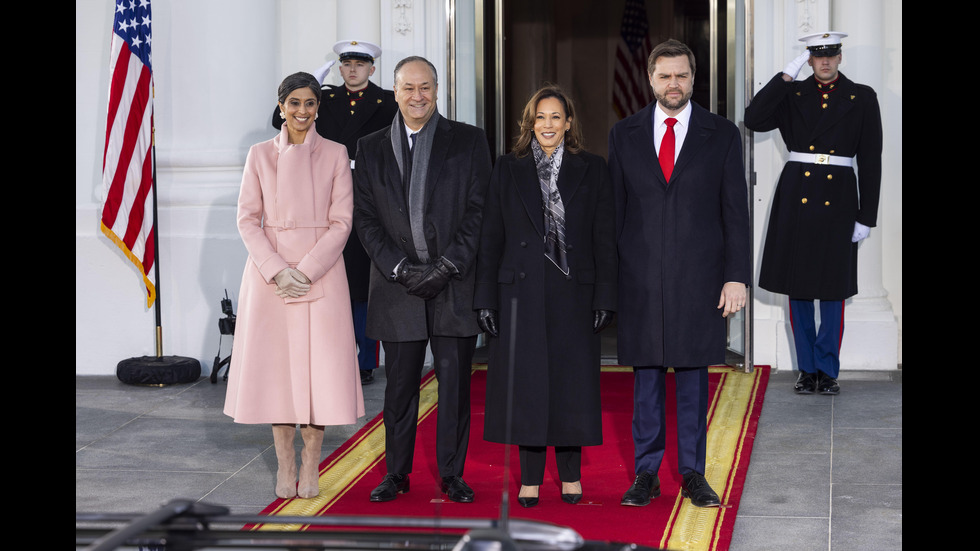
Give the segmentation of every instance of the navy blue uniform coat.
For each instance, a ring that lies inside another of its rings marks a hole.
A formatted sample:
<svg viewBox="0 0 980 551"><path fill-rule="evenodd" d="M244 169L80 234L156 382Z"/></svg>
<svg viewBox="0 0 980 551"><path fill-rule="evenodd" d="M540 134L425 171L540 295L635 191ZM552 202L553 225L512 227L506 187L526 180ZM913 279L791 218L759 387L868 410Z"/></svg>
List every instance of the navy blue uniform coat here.
<svg viewBox="0 0 980 551"><path fill-rule="evenodd" d="M785 82L780 72L759 91L745 112L745 127L758 132L778 129L789 151L821 153L858 158L858 176L851 167L788 162L781 173L774 196L763 254L759 285L767 290L799 299L841 300L857 294L857 244L850 242L855 220L868 227L876 226L881 174L882 130L880 112L875 92L869 87L854 83L841 74L833 92L829 93L825 110L813 76L803 81Z"/></svg>
<svg viewBox="0 0 980 551"><path fill-rule="evenodd" d="M652 127L653 103L614 125L609 138L609 165L616 206L616 231L619 255L618 357L620 364L642 366L698 367L725 362L726 323L717 307L724 282L751 283L750 228L740 133L733 123L692 103L690 126L668 185L658 162Z"/></svg>

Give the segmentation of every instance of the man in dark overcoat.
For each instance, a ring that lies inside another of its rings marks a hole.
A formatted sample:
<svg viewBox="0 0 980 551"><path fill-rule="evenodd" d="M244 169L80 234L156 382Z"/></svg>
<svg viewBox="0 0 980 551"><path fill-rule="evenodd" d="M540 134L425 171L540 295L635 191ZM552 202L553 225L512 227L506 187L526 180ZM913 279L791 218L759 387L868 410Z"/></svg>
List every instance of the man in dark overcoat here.
<svg viewBox="0 0 980 551"><path fill-rule="evenodd" d="M390 126L397 110L393 91L384 90L369 80L376 70L374 62L381 54L381 49L372 43L345 39L336 43L333 48L340 61L340 72L344 81L344 86L322 85L321 104L315 124L318 133L323 137L346 146L353 171L357 141L368 134ZM356 234L352 230L343 254L351 298L355 333L358 349L358 362L362 384L371 384L374 379L374 371L378 366L378 342L366 336L366 325L370 260ZM328 75L333 60L316 71L315 75L321 82ZM272 120L274 128L281 129L282 119L277 108Z"/></svg>
<svg viewBox="0 0 980 551"><path fill-rule="evenodd" d="M790 154L775 190L763 254L759 285L767 290L789 296L791 321L799 370L795 391L801 394L838 394L839 354L843 331L844 300L857 293L857 246L876 224L881 174L882 130L880 112L875 92L869 87L852 82L839 71L842 32L824 32L802 37L808 48L760 90L745 112L745 126L755 131L779 130ZM813 68L814 74L801 82L794 79L805 62ZM816 330L814 300L820 301L820 329ZM857 178L853 166L856 157L858 168Z"/></svg>
<svg viewBox="0 0 980 551"><path fill-rule="evenodd" d="M436 110L437 77L435 67L422 57L409 57L399 62L395 70L395 95L400 111L389 127L360 139L356 155L354 225L372 261L367 324L368 335L383 342L387 382L383 412L386 432L386 477L371 495L371 501L388 501L409 490L416 433L420 381L427 343L431 346L438 391L436 455L442 490L454 502L472 502L473 492L462 478L469 434L471 362L479 329L473 303L476 257L482 218L482 209L491 169L490 154L485 132L475 127L443 118Z"/></svg>
<svg viewBox="0 0 980 551"><path fill-rule="evenodd" d="M677 400L678 466L683 479L681 492L697 506L719 506L719 499L705 477L708 393L708 365L725 362L726 317L743 308L750 279L750 228L740 133L734 124L690 101L696 67L692 51L680 41L669 40L655 47L648 60L648 74L656 101L612 127L609 139L609 163L616 205L616 226L619 256L618 360L635 368L633 431L636 479L622 499L622 505L642 506L661 494L658 472L665 450L665 375L668 368L674 368Z"/></svg>

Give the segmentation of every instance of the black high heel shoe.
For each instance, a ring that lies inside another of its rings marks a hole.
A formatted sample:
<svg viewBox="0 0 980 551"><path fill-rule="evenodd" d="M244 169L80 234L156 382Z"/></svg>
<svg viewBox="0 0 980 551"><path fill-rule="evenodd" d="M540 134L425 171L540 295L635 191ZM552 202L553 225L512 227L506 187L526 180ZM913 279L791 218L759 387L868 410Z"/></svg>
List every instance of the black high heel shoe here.
<svg viewBox="0 0 980 551"><path fill-rule="evenodd" d="M527 508L537 505L539 501L539 497L518 497L518 502L522 507Z"/></svg>
<svg viewBox="0 0 980 551"><path fill-rule="evenodd" d="M536 496L534 497L520 497L520 495L517 499L519 504L523 507L526 508L532 507L538 504L540 498Z"/></svg>
<svg viewBox="0 0 980 551"><path fill-rule="evenodd" d="M577 493L567 493L561 492L561 498L564 502L572 505L577 504L581 500L583 495L581 492ZM580 488L582 486L579 484Z"/></svg>

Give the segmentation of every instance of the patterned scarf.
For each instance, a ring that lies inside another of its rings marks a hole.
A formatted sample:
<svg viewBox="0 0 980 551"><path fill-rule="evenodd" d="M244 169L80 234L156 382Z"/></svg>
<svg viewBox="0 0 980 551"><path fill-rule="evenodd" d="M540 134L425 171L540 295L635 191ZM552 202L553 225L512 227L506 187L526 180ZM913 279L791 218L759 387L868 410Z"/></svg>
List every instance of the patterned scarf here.
<svg viewBox="0 0 980 551"><path fill-rule="evenodd" d="M563 274L568 275L570 271L566 256L564 207L557 184L564 150L564 142L559 143L550 158L544 153L536 138L532 138L531 145L541 190L544 209L544 234L545 256L555 264Z"/></svg>

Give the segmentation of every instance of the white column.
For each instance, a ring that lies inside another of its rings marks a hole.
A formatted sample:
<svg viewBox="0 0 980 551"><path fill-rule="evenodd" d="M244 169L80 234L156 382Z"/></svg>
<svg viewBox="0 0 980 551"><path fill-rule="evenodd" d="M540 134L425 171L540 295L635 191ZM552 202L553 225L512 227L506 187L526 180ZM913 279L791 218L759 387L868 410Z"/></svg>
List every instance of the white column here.
<svg viewBox="0 0 980 551"><path fill-rule="evenodd" d="M883 239L886 228L882 222L885 208L879 206L878 226L872 229L870 237L859 244L858 260L858 284L859 294L851 299L845 309L845 329L841 352L842 370L855 369L896 369L898 362L898 339L897 323L883 283ZM834 0L832 11L833 29L850 34L843 41L841 72L853 81L871 86L877 92L883 90L884 39L882 14L885 8L881 0L858 1ZM883 113L883 126L886 134L893 130L888 127L896 120ZM889 183L883 178L882 195L889 193ZM888 158L889 151L884 151L883 160Z"/></svg>

